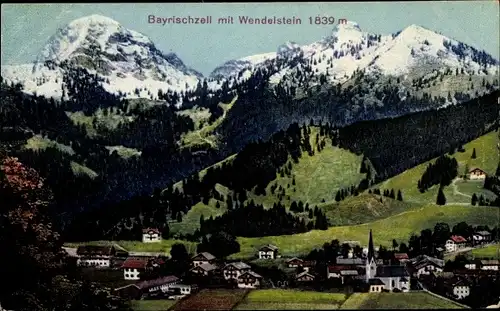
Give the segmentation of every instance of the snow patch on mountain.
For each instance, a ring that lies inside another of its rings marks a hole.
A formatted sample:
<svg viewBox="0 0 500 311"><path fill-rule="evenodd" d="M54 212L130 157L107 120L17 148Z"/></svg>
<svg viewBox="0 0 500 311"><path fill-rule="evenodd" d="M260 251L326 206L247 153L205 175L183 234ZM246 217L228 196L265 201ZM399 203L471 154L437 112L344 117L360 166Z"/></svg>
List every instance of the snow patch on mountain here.
<svg viewBox="0 0 500 311"><path fill-rule="evenodd" d="M85 67L90 73L96 73L110 82L103 83L103 87L110 92L125 94L125 98L155 97L160 89L164 92L171 91L181 92L194 89L202 78L201 74L185 65L178 56L172 53L166 55L159 51L151 40L146 36L138 32L124 28L121 24L110 18L98 15L91 15L73 21L59 30L50 38L37 57L35 63L17 66L2 66L2 76L7 80L24 83L26 92L57 98L61 96L61 85L64 72L58 65L64 62L68 62L75 66Z"/></svg>

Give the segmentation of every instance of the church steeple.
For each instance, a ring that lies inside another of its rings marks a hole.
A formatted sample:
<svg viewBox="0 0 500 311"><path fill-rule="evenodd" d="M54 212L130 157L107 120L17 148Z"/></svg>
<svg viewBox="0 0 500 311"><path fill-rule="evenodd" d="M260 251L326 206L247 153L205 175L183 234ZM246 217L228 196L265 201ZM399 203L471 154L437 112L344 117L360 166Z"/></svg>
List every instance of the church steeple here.
<svg viewBox="0 0 500 311"><path fill-rule="evenodd" d="M372 259L374 259L375 255L374 245L373 242L372 231L370 228L369 239L368 252L367 259L369 263Z"/></svg>

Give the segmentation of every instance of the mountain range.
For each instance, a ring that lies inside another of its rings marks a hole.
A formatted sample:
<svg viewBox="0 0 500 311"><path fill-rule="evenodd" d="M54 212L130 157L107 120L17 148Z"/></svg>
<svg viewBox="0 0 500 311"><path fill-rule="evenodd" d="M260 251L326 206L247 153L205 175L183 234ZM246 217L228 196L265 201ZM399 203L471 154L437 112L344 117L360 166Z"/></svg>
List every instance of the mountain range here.
<svg viewBox="0 0 500 311"><path fill-rule="evenodd" d="M449 70L476 76L494 76L498 74L498 61L485 52L417 25L411 25L397 33L389 35L372 34L362 31L357 23L350 21L335 26L331 34L320 40L304 46L291 42L279 45L276 51L228 61L214 69L208 78L208 88L215 90L220 88L220 80L247 79L257 70L272 64L274 71L269 80L273 85L287 81L288 86L294 82L294 76L306 66L310 66L313 74L306 82L312 86L320 83L319 76L326 75L327 84L345 83L353 78L356 72L362 71L366 74L376 77L400 77L404 82L417 78L430 79L442 72ZM126 98L144 98L157 99L159 89L164 93L171 91L181 92L194 89L204 78L202 74L184 64L175 53L163 54L146 35L125 28L113 19L98 15L91 15L73 21L56 32L41 50L34 63L14 66L2 66L2 77L7 80L22 83L26 92L57 98L63 95L63 80L64 70L58 65L66 61L104 77L103 87L109 92L121 95ZM275 63L280 60L285 63L278 70Z"/></svg>
<svg viewBox="0 0 500 311"><path fill-rule="evenodd" d="M4 148L40 170L67 206L81 208L105 200L121 200L137 193L146 193L182 179L238 152L253 142L267 141L276 133L289 128L293 124L328 124L338 129L357 122L393 118L418 112L442 109L479 98L498 90L498 61L486 52L419 26L412 25L395 34L385 35L364 33L355 22L336 25L331 34L320 40L304 46L289 42L279 45L275 51L228 61L219 66L207 77L186 65L177 55L162 53L147 36L126 28L108 17L93 15L75 20L59 30L50 38L32 64L1 66L2 92L6 96L0 107L0 117L6 121L0 128L0 152Z"/></svg>

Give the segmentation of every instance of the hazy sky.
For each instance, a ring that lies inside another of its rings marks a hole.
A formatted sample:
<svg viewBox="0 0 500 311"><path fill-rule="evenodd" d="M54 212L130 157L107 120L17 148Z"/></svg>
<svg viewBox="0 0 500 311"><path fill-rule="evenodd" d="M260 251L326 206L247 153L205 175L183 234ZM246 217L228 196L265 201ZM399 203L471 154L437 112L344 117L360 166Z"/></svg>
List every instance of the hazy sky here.
<svg viewBox="0 0 500 311"><path fill-rule="evenodd" d="M362 30L373 33L389 34L399 31L412 24L417 24L486 51L498 59L500 46L499 39L499 5L497 0L485 1L435 2L327 3L284 3L210 4L206 3L190 4L185 3L125 4L2 4L1 51L1 64L17 64L33 61L40 50L48 39L57 29L77 18L93 14L100 14L114 19L127 28L138 31L150 37L159 49L165 52L174 52L189 66L207 75L217 66L228 60L255 54L275 51L279 45L287 41L294 41L300 44L307 44L321 39L332 31L334 25L309 25L308 17L330 16L336 19L344 18L358 22ZM162 17L213 16L213 25L161 25L148 23L148 14ZM302 25L242 25L235 20L242 15L254 17L274 16L297 17L302 19ZM217 18L233 15L235 23L231 25L218 25Z"/></svg>

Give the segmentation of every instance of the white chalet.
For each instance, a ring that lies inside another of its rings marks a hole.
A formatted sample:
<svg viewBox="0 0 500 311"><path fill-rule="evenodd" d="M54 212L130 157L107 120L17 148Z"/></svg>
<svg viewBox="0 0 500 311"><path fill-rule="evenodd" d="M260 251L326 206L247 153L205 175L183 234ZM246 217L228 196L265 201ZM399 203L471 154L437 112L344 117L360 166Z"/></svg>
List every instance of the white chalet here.
<svg viewBox="0 0 500 311"><path fill-rule="evenodd" d="M251 270L250 266L243 262L234 262L226 265L223 269L223 275L226 280L232 279L236 280L240 275L246 272Z"/></svg>
<svg viewBox="0 0 500 311"><path fill-rule="evenodd" d="M472 180L480 180L485 179L487 175L486 174L482 169L478 168L474 168L469 171L469 178Z"/></svg>
<svg viewBox="0 0 500 311"><path fill-rule="evenodd" d="M153 243L160 242L161 240L161 236L160 231L156 228L145 228L147 229L143 229L142 239L143 243Z"/></svg>
<svg viewBox="0 0 500 311"><path fill-rule="evenodd" d="M258 254L258 258L261 259L275 259L279 256L277 255L278 251L278 247L274 245L269 244L260 248Z"/></svg>
<svg viewBox="0 0 500 311"><path fill-rule="evenodd" d="M121 268L123 269L124 279L127 280L140 280L140 274L145 271L146 268L148 263L148 260L143 258L139 259L140 258L127 258L124 263L123 263Z"/></svg>
<svg viewBox="0 0 500 311"><path fill-rule="evenodd" d="M82 266L102 268L110 268L112 259L116 254L116 249L112 246L101 246L87 245L85 246L79 246L77 249L76 254L78 257L77 261L77 265Z"/></svg>
<svg viewBox="0 0 500 311"><path fill-rule="evenodd" d="M260 286L262 278L260 275L252 271L247 271L239 276L237 279L238 283L238 288L256 288Z"/></svg>
<svg viewBox="0 0 500 311"><path fill-rule="evenodd" d="M445 247L447 252L455 252L465 247L466 247L467 240L463 237L458 235L452 235L446 242Z"/></svg>

